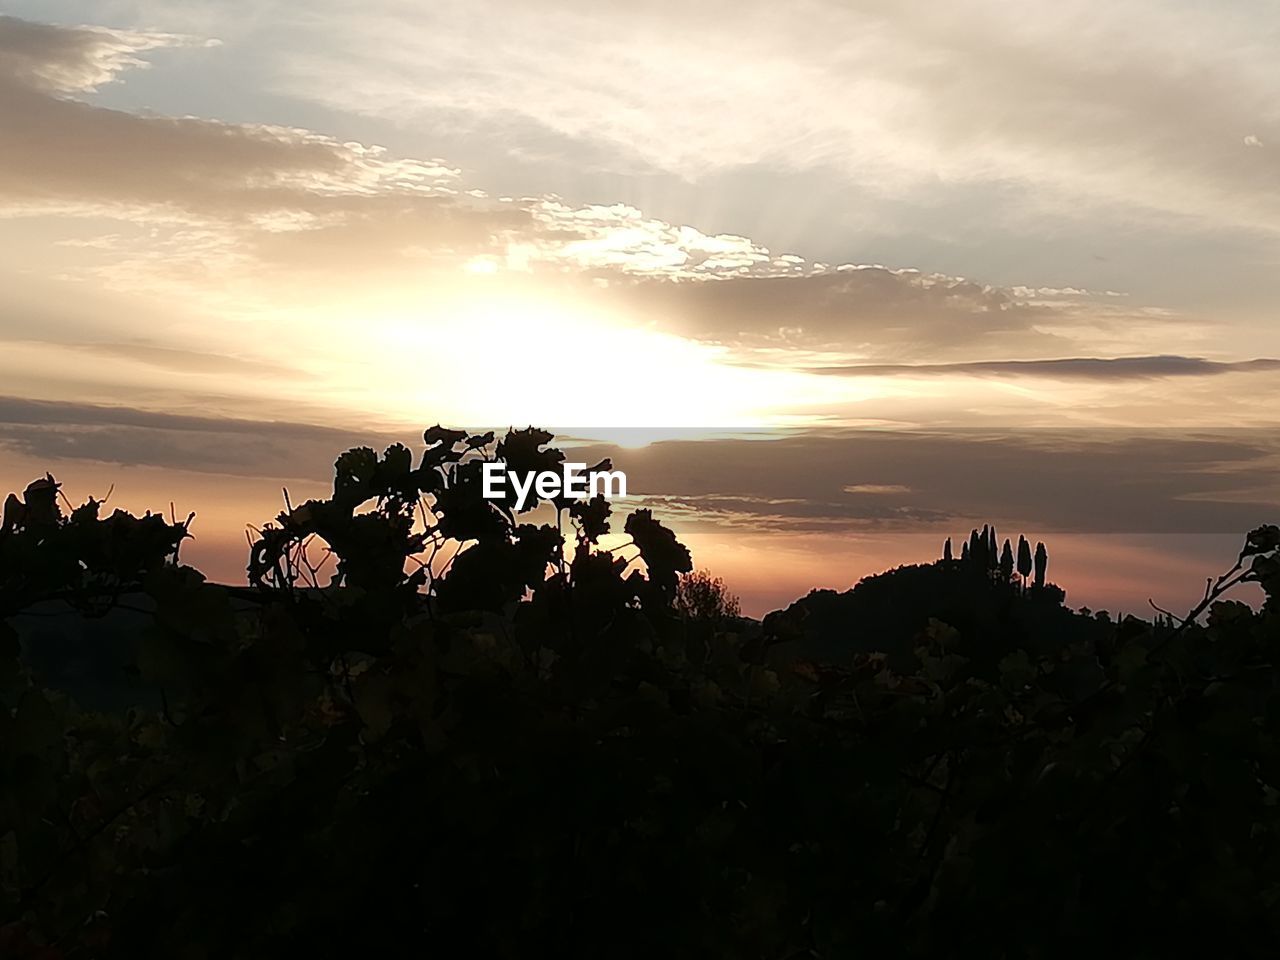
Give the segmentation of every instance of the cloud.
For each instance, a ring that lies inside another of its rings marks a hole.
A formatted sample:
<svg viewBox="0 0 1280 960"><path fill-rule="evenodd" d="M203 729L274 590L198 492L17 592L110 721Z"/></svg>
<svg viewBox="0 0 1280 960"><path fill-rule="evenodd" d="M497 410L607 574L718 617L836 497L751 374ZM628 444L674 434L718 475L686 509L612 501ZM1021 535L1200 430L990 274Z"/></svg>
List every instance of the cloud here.
<svg viewBox="0 0 1280 960"><path fill-rule="evenodd" d="M1140 316L1141 307L1116 308L1111 292L1095 296L1074 288L999 288L961 278L876 267L830 266L771 251L744 236L716 235L651 218L627 204L570 205L553 196L493 197L468 185L446 161L394 158L381 148L338 141L306 130L124 113L57 95L85 91L142 64L142 55L163 45L195 42L173 35L44 26L10 19L0 22L0 36L13 63L0 73L0 121L13 135L0 139L0 210L116 217L122 230L63 240L64 248L98 256L97 266L79 268L116 288L148 291L175 301L188 289L204 307L221 300L237 311L262 298L332 297L333 288L362 282L391 288L416 284L423 270L451 273L466 269L594 280L610 287L599 303L680 335L757 350L835 349L860 358L941 357L998 342L1003 351L1034 355L1064 352L1064 333L1086 308L1091 317Z"/></svg>
<svg viewBox="0 0 1280 960"><path fill-rule="evenodd" d="M535 229L531 214L519 205L482 202L458 189L458 172L440 161L392 157L381 147L341 141L302 129L260 124L235 124L197 118L133 114L72 99L145 64L142 54L160 47L195 43L183 37L93 28L65 28L5 18L0 19L0 198L0 213L115 217L134 225L150 222L160 231L145 237L152 259L161 254L171 265L184 262L183 248L199 262L227 267L252 261L313 261L326 270L325 249L340 249L347 259L369 245L382 257L411 246L489 249L503 230L518 226ZM103 249L129 250L130 236L122 235L80 242Z"/></svg>
<svg viewBox="0 0 1280 960"><path fill-rule="evenodd" d="M574 457L589 463L607 455L629 476L627 509L650 504L687 529L790 532L918 531L993 518L1046 531L1109 533L1240 533L1280 511L1280 447L1273 430L1222 430L1189 435L1157 430L929 431L828 429L791 431L774 437L666 440L636 450L593 441L573 447ZM280 482L324 482L338 453L356 444L381 448L399 440L417 448L416 436L376 430L346 430L300 423L157 413L131 408L0 398L0 447L46 464L57 476L85 471L70 460L92 463L96 481L113 477L101 464L156 467L187 473L258 478L273 487Z"/></svg>
<svg viewBox="0 0 1280 960"><path fill-rule="evenodd" d="M1048 531L1106 533L1240 533L1280 511L1280 488L1275 479L1280 450L1273 430L1223 430L1184 435L1165 430L1059 430L798 430L774 440L665 441L636 452L599 447L582 452L584 456L611 455L615 464L628 472L629 490L665 509L678 510L685 523L743 530L908 530L1001 518L1006 522Z"/></svg>
<svg viewBox="0 0 1280 960"><path fill-rule="evenodd" d="M863 364L810 368L811 372L843 376L889 377L894 376L942 376L955 375L1039 377L1056 380L1138 380L1174 377L1198 377L1251 372L1280 371L1280 360L1263 358L1246 361L1221 362L1192 357L1163 355L1111 358L1059 358L1036 360L1010 360L928 364Z"/></svg>
<svg viewBox="0 0 1280 960"><path fill-rule="evenodd" d="M14 452L55 462L68 460L134 466L161 467L177 471L281 480L314 480L326 478L335 456L354 445L384 445L413 438L375 430L355 431L290 421L269 421L154 412L138 408L0 397L0 445Z"/></svg>
<svg viewBox="0 0 1280 960"><path fill-rule="evenodd" d="M693 228L663 223L623 204L573 207L552 196L496 198L463 183L460 172L441 160L395 157L380 146L342 141L299 128L127 113L72 99L147 63L142 55L157 48L197 42L177 35L34 24L6 16L0 24L0 213L112 217L156 226L154 232L109 234L69 243L116 254L113 276L117 281L151 271L199 270L244 273L284 267L313 277L438 264L451 268L481 258L516 271L551 266L688 277L760 265L767 272L772 259L767 251L742 236L708 236Z"/></svg>
<svg viewBox="0 0 1280 960"><path fill-rule="evenodd" d="M394 194L405 203L440 204L457 173L432 161L391 160L380 149L340 142L302 130L261 125L238 125L194 118L169 118L129 114L59 97L21 82L11 72L0 74L0 121L6 132L0 143L0 205L13 213L58 212L89 214L141 214L162 222L200 217L229 218L252 223L254 218L293 216L303 223L341 218L365 199ZM68 62L65 69L77 73L76 61ZM120 59L113 66L129 65L129 59Z"/></svg>
<svg viewBox="0 0 1280 960"><path fill-rule="evenodd" d="M261 377L265 376L292 379L304 379L309 376L304 372L284 365L222 354L172 348L143 343L69 343L64 345L67 349L88 355L121 359L177 373L196 374L230 374Z"/></svg>
<svg viewBox="0 0 1280 960"><path fill-rule="evenodd" d="M862 361L967 360L997 355L1054 356L1084 347L1122 353L1147 342L1157 330L1164 342L1192 342L1200 331L1180 316L1127 303L1108 294L1004 288L958 277L861 265L816 268L806 264L785 275L720 277L697 283L678 283L663 279L642 279L617 284L611 291L641 316L661 318L662 327L680 335L730 346L742 362L814 367Z"/></svg>
<svg viewBox="0 0 1280 960"><path fill-rule="evenodd" d="M1025 187L1013 203L1075 217L1083 206L1200 220L1212 226L1275 233L1280 214L1275 168L1235 149L1242 127L1263 141L1280 126L1270 38L1280 24L1275 8L1254 3L1246 16L1146 0L1100 8L1083 0L1029 0L1014 18L998 0L958 0L954 3L812 0L789 6L710 0L693 10L672 0L644 3L565 0L533 6L487 0L435 3L429 12L408 0L385 0L356 14L333 0L303 27L308 42L283 55L278 88L345 110L401 120L407 115L450 129L520 132L534 124L569 157L589 157L616 173L662 171L693 179L750 165L812 171L832 169L879 192L902 195L943 183ZM517 150L530 136L507 138Z"/></svg>
<svg viewBox="0 0 1280 960"><path fill-rule="evenodd" d="M712 339L800 329L805 340L872 326L887 331L949 326L961 337L962 321L991 333L1023 331L1059 301L1088 293L1072 288L993 287L960 278L875 268L852 272L773 252L743 235L709 235L690 226L655 220L629 204L570 205L554 195L496 197L472 186L445 160L395 157L379 146L345 142L298 128L126 113L70 98L146 65L142 55L157 48L198 42L175 34L48 26L7 18L0 20L0 121L8 134L0 140L0 212L116 216L134 229L65 241L111 256L110 279L120 285L138 285L151 276L304 276L309 280L436 266L444 269L573 270L588 276L674 279L743 278L725 287L682 288L677 295L661 284L637 288L636 297L688 299ZM813 277L812 282L764 285L760 279ZM748 317L742 331L734 331L725 314Z"/></svg>
<svg viewBox="0 0 1280 960"><path fill-rule="evenodd" d="M148 64L136 55L156 48L193 45L194 39L175 34L148 33L93 27L62 27L26 21L14 17L0 15L0 80L17 86L50 94L62 94L90 92L111 81L126 68L143 68Z"/></svg>
<svg viewBox="0 0 1280 960"><path fill-rule="evenodd" d="M95 402L122 396L159 405L211 403L222 414L269 405L331 418L337 407L350 419L372 412L394 422L424 408L493 412L527 395L544 410L564 411L578 400L550 397L524 349L533 334L586 370L621 354L665 371L685 370L686 393L664 395L660 411L627 391L615 391L593 408L593 416L631 423L713 415L721 426L731 405L747 419L775 414L923 422L941 414L978 417L984 412L1023 417L1030 402L1042 413L1081 416L1111 401L1057 391L1044 397L903 395L882 378L874 397L855 382L811 375L814 367L989 362L994 358L1118 357L1147 351L1153 339L1172 355L1223 355L1213 329L1174 313L1144 306L1109 289L1093 291L1069 284L991 285L969 278L873 265L816 263L733 233L715 234L648 216L630 203L571 204L551 194L499 197L477 188L445 160L414 158L296 128L124 112L81 98L143 64L151 50L200 42L178 35L0 22L0 215L0 239L48 235L52 251L5 269L24 290L44 271L94 294L48 300L0 291L0 309L13 309L15 331L2 367L12 390ZM476 358L485 357L502 396L473 391ZM95 312L93 301L104 289L133 298ZM1155 392L1121 398L1124 409L1168 399ZM1137 380L1085 375L1072 367L1069 378L1098 385ZM178 373L208 376L196 391ZM1035 368L1064 379L1068 367Z"/></svg>

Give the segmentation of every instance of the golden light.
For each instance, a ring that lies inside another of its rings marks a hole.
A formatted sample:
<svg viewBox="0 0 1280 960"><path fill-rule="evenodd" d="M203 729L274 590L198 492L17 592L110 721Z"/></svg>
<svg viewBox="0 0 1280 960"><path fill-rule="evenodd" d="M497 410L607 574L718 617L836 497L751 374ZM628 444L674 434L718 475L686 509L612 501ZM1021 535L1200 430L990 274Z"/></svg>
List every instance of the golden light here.
<svg viewBox="0 0 1280 960"><path fill-rule="evenodd" d="M829 403L847 403L884 394L884 385L731 364L727 348L689 340L629 323L627 319L559 300L506 292L486 277L486 288L471 287L428 304L371 310L355 329L336 318L322 324L341 335L325 339L324 382L328 401L408 424L437 421L467 426L534 425L595 428L592 438L603 439L601 428L631 447L700 429L716 431L765 427L791 422L786 410Z"/></svg>

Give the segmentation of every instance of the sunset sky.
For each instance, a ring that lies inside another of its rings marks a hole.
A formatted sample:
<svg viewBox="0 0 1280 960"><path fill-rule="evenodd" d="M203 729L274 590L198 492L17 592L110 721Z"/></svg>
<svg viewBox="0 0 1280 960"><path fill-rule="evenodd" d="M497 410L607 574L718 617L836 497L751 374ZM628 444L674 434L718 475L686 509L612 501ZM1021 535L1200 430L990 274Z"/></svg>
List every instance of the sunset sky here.
<svg viewBox="0 0 1280 960"><path fill-rule="evenodd" d="M199 513L187 558L223 579L243 577L245 524L272 518L285 485L296 498L323 493L335 454L352 445L411 441L433 422L470 428L538 424L609 450L640 496L759 614L819 586L844 588L866 573L939 555L942 537L986 522L1044 539L1069 602L1145 613L1147 596L1185 610L1251 527L1280 515L1280 354L1280 5L1254 0L1218 5L1173 2L811 0L792 3L542 2L0 1L0 471L6 492L51 469L74 499L115 486L113 504Z"/></svg>

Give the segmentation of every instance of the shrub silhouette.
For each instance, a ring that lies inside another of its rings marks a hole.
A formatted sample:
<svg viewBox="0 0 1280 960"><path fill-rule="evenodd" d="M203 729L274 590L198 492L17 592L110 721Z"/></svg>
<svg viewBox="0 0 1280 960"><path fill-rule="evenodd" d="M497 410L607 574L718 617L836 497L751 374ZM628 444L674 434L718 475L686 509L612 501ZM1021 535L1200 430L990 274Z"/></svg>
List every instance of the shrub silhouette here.
<svg viewBox="0 0 1280 960"><path fill-rule="evenodd" d="M1261 526L1186 617L1113 622L1068 611L1052 585L1017 591L994 565L993 530L965 545L970 558L891 570L843 594L817 592L757 626L746 620L688 621L675 612L692 560L673 534L643 510L623 521L631 546L603 548L611 523L607 501L549 502L555 525L477 497L477 464L492 456L531 470L560 461L542 430L475 436L432 427L417 466L407 448L350 451L337 460L332 498L288 507L252 544L249 588L214 586L176 557L187 524L84 507L63 516L52 477L28 489L0 533L0 582L6 607L0 670L0 954L21 957L239 957L437 952L473 956L647 957L1042 956L1273 956L1280 939L1280 760L1274 655L1280 606L1280 527ZM128 710L87 710L33 669L25 612L37 601L103 614L108 601L138 610L134 671L155 697ZM1268 599L1259 611L1222 596L1243 582L1259 583Z"/></svg>
<svg viewBox="0 0 1280 960"><path fill-rule="evenodd" d="M0 536L0 615L6 616L40 601L61 598L88 612L102 606L110 607L123 591L136 587L146 575L176 561L193 516L180 524L149 513L139 519L118 509L104 519L101 515L102 502L92 498L65 517L58 504L60 486L50 474L29 484L20 499L10 492L6 500Z"/></svg>
<svg viewBox="0 0 1280 960"><path fill-rule="evenodd" d="M741 612L738 598L729 592L722 578L713 576L706 570L698 570L682 574L679 578L675 603L676 611L686 618L717 623L739 617Z"/></svg>

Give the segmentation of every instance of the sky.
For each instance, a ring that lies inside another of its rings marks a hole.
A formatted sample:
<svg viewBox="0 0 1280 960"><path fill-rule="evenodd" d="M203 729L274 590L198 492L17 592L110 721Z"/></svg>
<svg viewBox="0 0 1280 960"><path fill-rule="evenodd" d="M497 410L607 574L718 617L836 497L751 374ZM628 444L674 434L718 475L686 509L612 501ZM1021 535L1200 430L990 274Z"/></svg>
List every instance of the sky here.
<svg viewBox="0 0 1280 960"><path fill-rule="evenodd" d="M927 561L976 522L1044 538L1069 602L1144 612L1146 597L1189 608L1207 576L1231 564L1243 532L1280 514L1280 328L1272 313L1280 297L1280 6L1253 0L1217 6L1184 2L801 0L792 4L631 2L128 2L0 2L0 475L13 490L49 469L78 497L113 487L117 505L198 511L188 557L224 580L243 577L245 527L278 513L282 489L319 496L342 448L412 439L429 423L474 427L539 424L613 454L638 502L651 503L754 613L902 562Z"/></svg>

